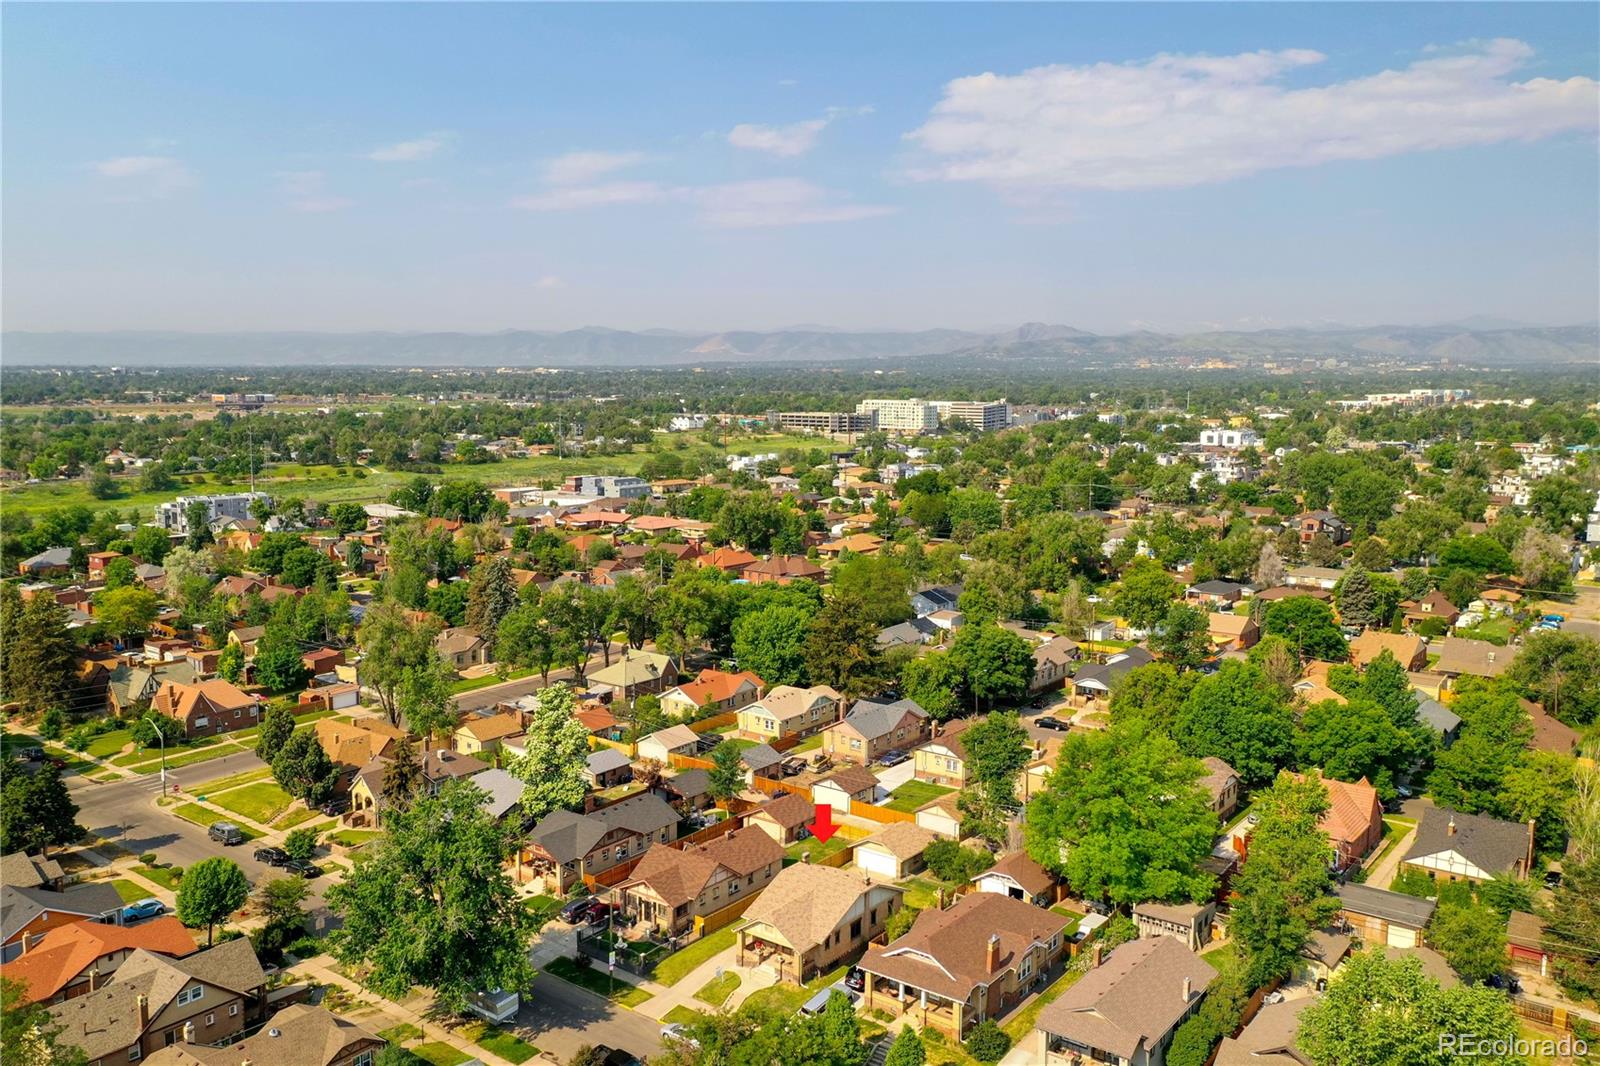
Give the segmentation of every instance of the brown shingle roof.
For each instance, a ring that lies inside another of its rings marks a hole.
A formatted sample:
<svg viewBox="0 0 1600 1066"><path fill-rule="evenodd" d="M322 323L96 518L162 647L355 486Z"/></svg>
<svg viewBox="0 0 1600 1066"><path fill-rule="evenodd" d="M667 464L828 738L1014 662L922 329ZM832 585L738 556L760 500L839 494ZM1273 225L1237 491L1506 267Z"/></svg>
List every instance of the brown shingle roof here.
<svg viewBox="0 0 1600 1066"><path fill-rule="evenodd" d="M295 1004L278 1011L260 1031L242 1041L225 1047L180 1043L161 1049L146 1060L152 1066L237 1066L244 1061L257 1066L325 1066L349 1054L364 1042L381 1047L382 1038L318 1006Z"/></svg>
<svg viewBox="0 0 1600 1066"><path fill-rule="evenodd" d="M783 828L790 829L803 825L813 820L815 813L813 804L804 796L792 793L771 801L748 813L747 818L761 813L769 817Z"/></svg>
<svg viewBox="0 0 1600 1066"><path fill-rule="evenodd" d="M953 906L943 911L931 908L920 913L909 932L885 946L870 946L860 965L863 970L944 996L965 1000L976 986L989 984L1008 968L1016 967L1033 944L1049 941L1066 927L1067 919L1030 903L995 893L978 892L964 896ZM999 936L994 969L987 965L988 946L991 936Z"/></svg>
<svg viewBox="0 0 1600 1066"><path fill-rule="evenodd" d="M936 834L912 822L896 822L888 825L857 845L873 844L882 847L898 860L903 861L921 854L929 844L938 839Z"/></svg>
<svg viewBox="0 0 1600 1066"><path fill-rule="evenodd" d="M1043 1031L1132 1059L1140 1048L1151 1048L1174 1027L1218 972L1180 942L1165 936L1131 941L1118 946L1100 967L1092 970L1041 1012L1037 1025ZM1184 978L1190 980L1190 999L1183 998Z"/></svg>
<svg viewBox="0 0 1600 1066"><path fill-rule="evenodd" d="M782 869L744 914L748 922L763 922L777 930L790 945L802 954L828 937L865 892L903 891L893 886L873 885L863 881L858 873L837 868L802 863Z"/></svg>
<svg viewBox="0 0 1600 1066"><path fill-rule="evenodd" d="M1037 896L1050 890L1055 885L1055 877L1046 870L1024 852L1018 851L1002 859L987 871L972 879L975 881L989 874L996 874L1008 877L1016 883L1031 896Z"/></svg>

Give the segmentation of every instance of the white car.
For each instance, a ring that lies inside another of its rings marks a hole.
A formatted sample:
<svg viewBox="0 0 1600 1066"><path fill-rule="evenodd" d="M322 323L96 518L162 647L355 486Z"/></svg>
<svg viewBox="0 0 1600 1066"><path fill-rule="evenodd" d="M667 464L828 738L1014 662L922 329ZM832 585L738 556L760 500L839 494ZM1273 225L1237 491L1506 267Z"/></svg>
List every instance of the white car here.
<svg viewBox="0 0 1600 1066"><path fill-rule="evenodd" d="M692 1047L699 1048L698 1041L688 1035L686 1027L680 1023L670 1023L662 1027L661 1034L663 1041L672 1042L680 1042Z"/></svg>

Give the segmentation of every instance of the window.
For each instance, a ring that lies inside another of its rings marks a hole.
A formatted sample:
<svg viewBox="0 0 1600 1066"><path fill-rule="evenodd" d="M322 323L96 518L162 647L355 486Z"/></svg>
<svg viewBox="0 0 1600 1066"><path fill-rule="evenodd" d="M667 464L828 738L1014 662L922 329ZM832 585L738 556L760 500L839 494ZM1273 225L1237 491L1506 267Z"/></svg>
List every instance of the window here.
<svg viewBox="0 0 1600 1066"><path fill-rule="evenodd" d="M373 1059L373 1054L370 1050L357 1055L353 1061L352 1066L371 1066Z"/></svg>
<svg viewBox="0 0 1600 1066"><path fill-rule="evenodd" d="M216 1020L216 1016L214 1012L207 1014L205 1024L209 1027L215 1025Z"/></svg>
<svg viewBox="0 0 1600 1066"><path fill-rule="evenodd" d="M183 989L179 994L176 1001L178 1005L184 1005L199 1000L204 995L204 990L203 986L197 984Z"/></svg>
<svg viewBox="0 0 1600 1066"><path fill-rule="evenodd" d="M736 880L729 882L728 893L731 896L737 894L741 890L741 885Z"/></svg>
<svg viewBox="0 0 1600 1066"><path fill-rule="evenodd" d="M229 1005L228 1011L229 1017L237 1016L239 1012L239 1003L233 1003Z"/></svg>
<svg viewBox="0 0 1600 1066"><path fill-rule="evenodd" d="M196 729L205 728L209 726L209 717L200 717L195 719L193 724Z"/></svg>
<svg viewBox="0 0 1600 1066"><path fill-rule="evenodd" d="M128 1049L128 1061L138 1061L142 1055L142 1049L141 1045L136 1043Z"/></svg>
<svg viewBox="0 0 1600 1066"><path fill-rule="evenodd" d="M850 929L850 935L852 939L856 939L860 937L861 931L861 919L858 918L852 921Z"/></svg>
<svg viewBox="0 0 1600 1066"><path fill-rule="evenodd" d="M859 750L861 746L860 740L852 738L850 742L850 746L852 750Z"/></svg>

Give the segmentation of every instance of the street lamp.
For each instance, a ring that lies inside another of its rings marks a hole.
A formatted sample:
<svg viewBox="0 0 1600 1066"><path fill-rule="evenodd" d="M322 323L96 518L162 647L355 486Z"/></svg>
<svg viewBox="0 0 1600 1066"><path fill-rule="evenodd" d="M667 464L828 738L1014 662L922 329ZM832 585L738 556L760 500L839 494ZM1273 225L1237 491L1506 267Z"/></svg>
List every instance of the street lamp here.
<svg viewBox="0 0 1600 1066"><path fill-rule="evenodd" d="M165 761L164 740L164 733L160 723L153 714L147 712L141 720L150 720L155 728L160 746L161 760L160 778L161 782L161 795L165 797L167 786L167 773Z"/></svg>

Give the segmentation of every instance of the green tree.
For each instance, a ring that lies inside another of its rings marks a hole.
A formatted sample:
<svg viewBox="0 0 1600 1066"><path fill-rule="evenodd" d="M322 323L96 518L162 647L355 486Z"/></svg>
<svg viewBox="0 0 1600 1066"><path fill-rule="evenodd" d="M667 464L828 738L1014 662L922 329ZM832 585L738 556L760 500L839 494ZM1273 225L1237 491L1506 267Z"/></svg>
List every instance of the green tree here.
<svg viewBox="0 0 1600 1066"><path fill-rule="evenodd" d="M414 748L409 738L401 738L396 744L389 763L384 770L382 787L384 803L390 807L403 808L409 805L422 788L423 783L421 767L416 757Z"/></svg>
<svg viewBox="0 0 1600 1066"><path fill-rule="evenodd" d="M897 557L881 555L854 555L840 562L831 573L831 583L835 593L855 596L867 605L873 619L880 627L891 625L911 617L910 593L913 585L913 576Z"/></svg>
<svg viewBox="0 0 1600 1066"><path fill-rule="evenodd" d="M1015 784L1017 776L1027 764L1031 751L1029 735L1014 712L995 712L969 726L962 734L962 744L968 754L968 768L971 780L984 790L987 801L994 807L1007 808L1015 805Z"/></svg>
<svg viewBox="0 0 1600 1066"><path fill-rule="evenodd" d="M1508 671L1509 678L1529 698L1543 705L1547 712L1561 721L1580 726L1600 720L1600 641L1579 634L1557 631L1534 633L1528 636Z"/></svg>
<svg viewBox="0 0 1600 1066"><path fill-rule="evenodd" d="M299 642L287 626L277 622L268 624L261 638L257 642L254 661L256 681L272 692L291 692L302 688L307 675Z"/></svg>
<svg viewBox="0 0 1600 1066"><path fill-rule="evenodd" d="M60 767L47 762L34 773L11 772L5 775L4 785L0 790L0 852L47 852L50 847L72 843L83 837L84 829L76 821L78 810L63 780Z"/></svg>
<svg viewBox="0 0 1600 1066"><path fill-rule="evenodd" d="M326 802L334 792L340 770L330 761L314 731L292 734L272 759L271 768L275 779L282 788L293 797L304 800L308 806L314 807Z"/></svg>
<svg viewBox="0 0 1600 1066"><path fill-rule="evenodd" d="M1150 728L1170 735L1180 712L1194 686L1201 679L1198 673L1180 673L1170 664L1157 662L1128 672L1113 689L1110 710L1112 721L1117 722L1142 721Z"/></svg>
<svg viewBox="0 0 1600 1066"><path fill-rule="evenodd" d="M6 1048L8 1059L29 1066L84 1066L87 1057L82 1050L63 1037L63 1027L55 1022L47 1003L29 1000L26 982L9 977L0 977L0 1046Z"/></svg>
<svg viewBox="0 0 1600 1066"><path fill-rule="evenodd" d="M1493 811L1506 819L1521 823L1534 822L1537 847L1542 852L1559 855L1566 847L1568 814L1576 798L1575 760L1563 754L1533 750L1522 752L1502 776L1501 787L1494 800Z"/></svg>
<svg viewBox="0 0 1600 1066"><path fill-rule="evenodd" d="M511 760L507 769L525 783L522 804L526 818L537 820L557 809L575 808L581 804L588 787L583 775L589 749L588 732L574 715L574 700L571 690L562 684L541 689L527 730L526 753Z"/></svg>
<svg viewBox="0 0 1600 1066"><path fill-rule="evenodd" d="M1315 774L1300 781L1284 773L1257 797L1253 810L1261 817L1250 837L1250 858L1234 882L1236 893L1229 929L1246 953L1249 966L1248 983L1255 988L1291 972L1311 934L1328 923L1339 910L1339 901L1330 894L1332 880L1328 866L1330 849L1327 835L1318 827L1321 816L1328 810L1328 791Z"/></svg>
<svg viewBox="0 0 1600 1066"><path fill-rule="evenodd" d="M1315 1066L1443 1066L1457 1057L1443 1039L1470 1034L1483 1046L1516 1038L1519 1027L1506 996L1487 987L1462 985L1446 989L1426 974L1415 956L1390 956L1364 950L1347 961L1326 991L1301 1013L1297 1045ZM1474 1062L1509 1066L1522 1060L1517 1055L1475 1054Z"/></svg>
<svg viewBox="0 0 1600 1066"><path fill-rule="evenodd" d="M1454 970L1467 980L1478 983L1505 970L1508 964L1506 953L1505 918L1489 907L1477 904L1440 903L1429 930L1429 941L1446 959Z"/></svg>
<svg viewBox="0 0 1600 1066"><path fill-rule="evenodd" d="M1555 975L1569 995L1593 1001L1600 997L1600 852L1576 861L1569 860L1564 863L1563 879L1555 891L1545 934L1561 949L1555 953Z"/></svg>
<svg viewBox="0 0 1600 1066"><path fill-rule="evenodd" d="M855 698L875 692L882 684L882 653L877 641L878 630L864 604L856 597L833 595L811 621L805 645L812 682L830 686L848 698Z"/></svg>
<svg viewBox="0 0 1600 1066"><path fill-rule="evenodd" d="M408 728L424 738L425 743L431 743L435 737L446 738L455 731L459 716L453 701L453 672L442 656L435 653L406 668L397 695L397 707Z"/></svg>
<svg viewBox="0 0 1600 1066"><path fill-rule="evenodd" d="M1264 633L1284 637L1302 659L1314 658L1341 663L1348 659L1348 646L1328 605L1310 596L1291 596L1270 605L1265 616Z"/></svg>
<svg viewBox="0 0 1600 1066"><path fill-rule="evenodd" d="M1304 712L1296 745L1300 765L1305 768L1318 768L1328 777L1340 781L1353 782L1365 778L1387 798L1395 796L1395 776L1410 768L1416 753L1413 734L1397 729L1383 708L1363 696L1344 702L1330 699L1314 704Z"/></svg>
<svg viewBox="0 0 1600 1066"><path fill-rule="evenodd" d="M756 673L770 687L778 685L804 685L807 680L806 644L811 612L796 606L773 604L744 614L733 623L733 652L741 668Z"/></svg>
<svg viewBox="0 0 1600 1066"><path fill-rule="evenodd" d="M175 550L167 532L159 527L153 526L142 526L133 533L131 540L132 554L147 563L164 566L169 553Z"/></svg>
<svg viewBox="0 0 1600 1066"><path fill-rule="evenodd" d="M176 913L182 924L191 928L207 927L207 946L212 944L216 925L243 906L249 896L250 886L242 870L231 860L221 857L212 857L196 863L187 868L178 887Z"/></svg>
<svg viewBox="0 0 1600 1066"><path fill-rule="evenodd" d="M1348 625L1366 627L1380 625L1383 620L1379 614L1378 597L1370 577L1365 570L1351 569L1340 581L1335 591L1335 598L1341 620Z"/></svg>
<svg viewBox="0 0 1600 1066"><path fill-rule="evenodd" d="M1177 583L1154 559L1140 558L1131 563L1124 572L1121 587L1113 599L1114 610L1134 629L1151 630L1166 617L1169 607L1182 591Z"/></svg>
<svg viewBox="0 0 1600 1066"><path fill-rule="evenodd" d="M962 668L948 652L936 650L910 660L901 668L900 683L904 696L916 703L935 721L943 721L953 716L960 708L960 691L965 682L965 674Z"/></svg>
<svg viewBox="0 0 1600 1066"><path fill-rule="evenodd" d="M284 948L305 935L307 919L304 903L309 895L310 887L302 877L277 877L261 884L256 893L254 908L263 920L263 924L251 934L252 945L258 955L270 961L282 961Z"/></svg>
<svg viewBox="0 0 1600 1066"><path fill-rule="evenodd" d="M362 505L355 503L337 503L330 506L327 512L336 532L342 537L365 529L367 525L367 516Z"/></svg>
<svg viewBox="0 0 1600 1066"><path fill-rule="evenodd" d="M256 750L258 757L264 762L270 765L292 736L296 722L293 710L285 704L277 704L269 707L263 718ZM238 645L229 645L236 649Z"/></svg>
<svg viewBox="0 0 1600 1066"><path fill-rule="evenodd" d="M531 922L504 864L516 844L514 828L497 823L482 805L485 793L465 781L447 783L437 796L419 796L411 806L386 813L384 834L358 856L350 875L327 891L328 904L344 923L329 939L333 953L343 964L370 966L367 984L381 995L403 999L415 985L431 989L445 1009L463 1011L469 994L491 988L524 991L532 977L526 956Z"/></svg>
<svg viewBox="0 0 1600 1066"><path fill-rule="evenodd" d="M745 768L741 761L739 748L733 744L724 742L712 750L712 760L713 766L708 775L709 781L708 790L713 799L724 800L736 795L743 787Z"/></svg>
<svg viewBox="0 0 1600 1066"><path fill-rule="evenodd" d="M500 623L518 604L517 590L509 557L493 556L474 569L470 577L464 622L482 636L488 646L487 653L491 659L495 658Z"/></svg>
<svg viewBox="0 0 1600 1066"><path fill-rule="evenodd" d="M302 826L289 831L284 838L283 849L294 859L301 861L309 861L314 855L320 833L319 829L309 826Z"/></svg>
<svg viewBox="0 0 1600 1066"><path fill-rule="evenodd" d="M1198 784L1205 771L1197 760L1185 757L1167 736L1145 731L1140 725L1115 723L1106 731L1068 734L1047 789L1029 802L1025 830L1027 853L1045 868L1063 873L1078 895L1125 905L1148 900L1201 900L1209 897L1214 881L1199 866L1209 855L1219 825L1206 791Z"/></svg>
<svg viewBox="0 0 1600 1066"><path fill-rule="evenodd" d="M1179 712L1173 726L1173 736L1186 753L1197 758L1216 756L1233 766L1248 787L1272 781L1278 770L1288 765L1293 758L1295 729L1294 716L1281 690L1250 663L1232 660L1223 662L1216 673L1197 682Z"/></svg>
<svg viewBox="0 0 1600 1066"><path fill-rule="evenodd" d="M1153 630L1149 642L1150 648L1168 662L1181 669L1190 670L1199 668L1209 656L1211 649L1209 625L1205 612L1181 603L1175 603L1170 606L1162 620Z"/></svg>
<svg viewBox="0 0 1600 1066"><path fill-rule="evenodd" d="M1332 509L1350 525L1353 532L1359 536L1370 534L1382 522L1392 517L1402 486L1395 478L1379 470L1364 466L1359 466L1342 475L1335 483L1332 496Z"/></svg>
<svg viewBox="0 0 1600 1066"><path fill-rule="evenodd" d="M131 636L146 633L160 611L160 598L151 590L136 586L124 586L98 595L96 605L96 618L102 630L121 641Z"/></svg>
<svg viewBox="0 0 1600 1066"><path fill-rule="evenodd" d="M926 1061L926 1053L922 1039L914 1027L907 1026L897 1035L885 1058L884 1066L923 1066Z"/></svg>
<svg viewBox="0 0 1600 1066"><path fill-rule="evenodd" d="M218 659L218 673L223 679L235 684L243 683L247 663L243 645L236 643L228 643L223 647Z"/></svg>
<svg viewBox="0 0 1600 1066"><path fill-rule="evenodd" d="M24 605L14 583L0 584L0 666L0 684L7 699L17 701L25 713L41 713L64 702L69 694L76 645L67 626L67 612L49 596L35 596Z"/></svg>
<svg viewBox="0 0 1600 1066"><path fill-rule="evenodd" d="M392 724L399 724L399 691L408 669L436 655L434 640L440 630L437 624L428 622L412 625L406 620L403 607L386 601L367 610L358 633L358 639L362 654L358 674L361 684L374 693Z"/></svg>
<svg viewBox="0 0 1600 1066"><path fill-rule="evenodd" d="M208 505L203 500L194 500L185 509L185 520L187 531L185 545L192 550L197 550L214 542L210 526L210 517Z"/></svg>

